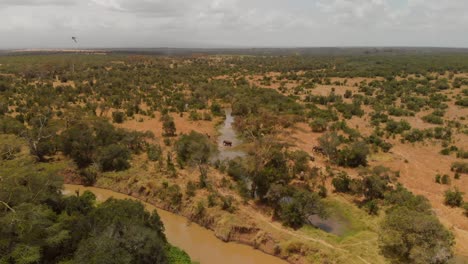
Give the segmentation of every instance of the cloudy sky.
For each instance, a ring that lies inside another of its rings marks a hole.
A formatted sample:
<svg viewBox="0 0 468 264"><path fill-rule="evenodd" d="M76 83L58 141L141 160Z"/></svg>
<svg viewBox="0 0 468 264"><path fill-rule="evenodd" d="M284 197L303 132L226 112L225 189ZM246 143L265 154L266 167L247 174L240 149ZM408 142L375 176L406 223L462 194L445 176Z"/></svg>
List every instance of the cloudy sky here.
<svg viewBox="0 0 468 264"><path fill-rule="evenodd" d="M0 0L0 48L21 48L124 47L246 47L363 46L427 46L468 47L468 0ZM79 42L76 46L71 40L71 36L78 36Z"/></svg>

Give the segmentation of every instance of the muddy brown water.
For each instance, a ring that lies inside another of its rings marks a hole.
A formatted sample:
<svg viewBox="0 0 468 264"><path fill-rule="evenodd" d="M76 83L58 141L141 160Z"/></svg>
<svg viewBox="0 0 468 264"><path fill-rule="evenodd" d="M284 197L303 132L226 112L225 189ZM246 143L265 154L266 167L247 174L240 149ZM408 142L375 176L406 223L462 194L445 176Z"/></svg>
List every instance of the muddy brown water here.
<svg viewBox="0 0 468 264"><path fill-rule="evenodd" d="M213 232L194 223L190 223L186 218L155 207L150 204L142 202L148 211L157 210L164 224L165 229L165 233L169 242L185 251L189 254L193 261L197 261L203 264L271 264L286 264L287 262L279 258L264 253L249 246L231 242L226 243L216 238ZM99 201L103 201L109 198L139 200L133 197L101 188L65 184L63 193L66 195L71 195L78 191L81 193L87 190L93 192Z"/></svg>
<svg viewBox="0 0 468 264"><path fill-rule="evenodd" d="M219 129L220 134L218 138L217 145L218 143L219 154L217 158L221 160L228 159L233 159L237 157L243 157L247 154L244 152L235 148L242 144L242 142L237 136L237 134L232 125L234 121L234 117L232 115L232 108L228 108L224 109L225 113L225 120L223 124ZM233 146L224 146L223 143L224 140L231 141Z"/></svg>

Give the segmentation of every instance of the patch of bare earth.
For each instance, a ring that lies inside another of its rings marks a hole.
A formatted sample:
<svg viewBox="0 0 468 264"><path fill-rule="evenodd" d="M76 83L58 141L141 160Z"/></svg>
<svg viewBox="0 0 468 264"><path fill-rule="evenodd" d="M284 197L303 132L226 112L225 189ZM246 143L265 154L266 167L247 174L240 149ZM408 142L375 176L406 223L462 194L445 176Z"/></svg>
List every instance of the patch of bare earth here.
<svg viewBox="0 0 468 264"><path fill-rule="evenodd" d="M170 114L174 119L176 127L176 132L178 135L183 134L187 134L194 131L212 136L215 136L217 133L215 126L215 121L192 121L188 119L188 115L181 116L177 114ZM149 131L153 132L156 137L161 137L163 130L162 125L162 121L160 121L161 113L155 113L155 118L148 117L146 116L136 115L134 119L128 120L121 124L114 124L118 127L142 132ZM140 122L141 118L143 120Z"/></svg>

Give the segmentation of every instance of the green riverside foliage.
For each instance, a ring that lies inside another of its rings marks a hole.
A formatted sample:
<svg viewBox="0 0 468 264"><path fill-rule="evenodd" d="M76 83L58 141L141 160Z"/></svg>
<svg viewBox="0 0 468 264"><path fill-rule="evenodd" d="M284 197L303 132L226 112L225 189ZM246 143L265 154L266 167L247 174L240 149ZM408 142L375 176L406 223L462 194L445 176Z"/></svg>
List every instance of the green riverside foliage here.
<svg viewBox="0 0 468 264"><path fill-rule="evenodd" d="M183 165L187 164L191 165L195 165L206 164L211 156L217 152L216 146L209 140L207 136L193 131L187 135L182 135L176 143L175 146L179 162Z"/></svg>
<svg viewBox="0 0 468 264"><path fill-rule="evenodd" d="M120 200L110 199L98 205L95 195L87 190L83 194L64 197L60 192L62 185L61 178L56 175L58 169L51 164L39 164L31 157L23 156L13 159L0 161L0 173L2 180L0 187L0 263L108 263L149 263L170 263L187 264L192 262L186 253L168 244L164 232L164 227L156 211L151 213L146 211L141 203L133 200Z"/></svg>

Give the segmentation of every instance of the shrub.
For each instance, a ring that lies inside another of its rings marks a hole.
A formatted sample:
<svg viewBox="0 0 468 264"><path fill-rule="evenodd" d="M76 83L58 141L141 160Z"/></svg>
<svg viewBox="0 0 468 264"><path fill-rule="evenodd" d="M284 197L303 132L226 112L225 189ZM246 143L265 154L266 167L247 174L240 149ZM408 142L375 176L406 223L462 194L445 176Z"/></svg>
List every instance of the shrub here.
<svg viewBox="0 0 468 264"><path fill-rule="evenodd" d="M367 166L367 157L369 154L369 149L366 143L362 142L356 142L349 146L344 148L343 150L339 151L338 159L337 163L342 166L350 167Z"/></svg>
<svg viewBox="0 0 468 264"><path fill-rule="evenodd" d="M114 123L118 123L119 124L124 122L125 117L125 113L120 111L116 111L112 113L112 118Z"/></svg>
<svg viewBox="0 0 468 264"><path fill-rule="evenodd" d="M211 112L214 116L223 116L224 114L220 105L216 103L213 103L210 108Z"/></svg>
<svg viewBox="0 0 468 264"><path fill-rule="evenodd" d="M96 182L98 174L99 174L99 168L97 164L92 164L92 165L81 170L80 169L80 174L82 181L85 186L92 186Z"/></svg>
<svg viewBox="0 0 468 264"><path fill-rule="evenodd" d="M444 123L442 118L439 116L432 114L430 114L423 117L422 116L422 120L428 123L435 124L443 125L442 124Z"/></svg>
<svg viewBox="0 0 468 264"><path fill-rule="evenodd" d="M216 197L218 196L214 195L216 194L210 193L207 198L208 207L212 207L216 206L217 202L216 204Z"/></svg>
<svg viewBox="0 0 468 264"><path fill-rule="evenodd" d="M192 181L188 181L186 185L186 195L189 197L194 197L196 193L197 187L196 183L195 183Z"/></svg>
<svg viewBox="0 0 468 264"><path fill-rule="evenodd" d="M162 150L160 146L158 145L149 145L147 149L147 155L149 160L152 161L156 161L162 158Z"/></svg>
<svg viewBox="0 0 468 264"><path fill-rule="evenodd" d="M98 156L99 164L103 171L120 171L128 169L131 166L128 160L130 157L130 153L127 148L117 144L112 144L101 149Z"/></svg>
<svg viewBox="0 0 468 264"><path fill-rule="evenodd" d="M321 118L318 118L314 120L310 123L310 126L313 132L323 132L327 130L327 127L328 123L325 119Z"/></svg>
<svg viewBox="0 0 468 264"><path fill-rule="evenodd" d="M463 97L465 98L462 98L456 101L455 104L460 106L467 107L468 107L468 97Z"/></svg>
<svg viewBox="0 0 468 264"><path fill-rule="evenodd" d="M405 134L404 138L410 142L415 143L413 142L423 141L424 139L424 132L421 130L417 129L413 129Z"/></svg>
<svg viewBox="0 0 468 264"><path fill-rule="evenodd" d="M405 120L401 120L398 122L397 122L393 120L389 120L387 121L386 130L391 134L399 134L403 133L403 132L411 129L411 125L406 121Z"/></svg>
<svg viewBox="0 0 468 264"><path fill-rule="evenodd" d="M444 184L450 184L450 179L449 175L445 174L444 174L441 179L441 183Z"/></svg>
<svg viewBox="0 0 468 264"><path fill-rule="evenodd" d="M204 164L208 162L211 155L217 151L216 146L204 135L194 131L193 130L190 134L181 136L175 145L175 149L178 157L178 161L183 164L196 165Z"/></svg>
<svg viewBox="0 0 468 264"><path fill-rule="evenodd" d="M324 185L320 185L319 188L318 195L323 198L326 198L328 193L328 192L325 186Z"/></svg>
<svg viewBox="0 0 468 264"><path fill-rule="evenodd" d="M16 156L21 150L21 145L19 144L15 144L15 142L11 143L12 142L1 142L0 145L0 161L3 160L13 160Z"/></svg>
<svg viewBox="0 0 468 264"><path fill-rule="evenodd" d="M460 173L464 173L464 174L468 173L468 163L466 162L454 162L453 164L452 162L451 169L452 171Z"/></svg>
<svg viewBox="0 0 468 264"><path fill-rule="evenodd" d="M166 114L162 116L163 126L163 136L170 137L172 137L176 135L176 127L173 118Z"/></svg>
<svg viewBox="0 0 468 264"><path fill-rule="evenodd" d="M222 210L224 210L232 213L233 211L234 213L235 208L233 204L234 198L232 196L228 195L229 196L221 196L222 207L221 205Z"/></svg>
<svg viewBox="0 0 468 264"><path fill-rule="evenodd" d="M444 203L452 207L460 207L463 203L463 193L459 191L459 190L455 188L454 190L447 190L445 193L445 198Z"/></svg>
<svg viewBox="0 0 468 264"><path fill-rule="evenodd" d="M302 226L307 221L307 217L313 214L317 214L321 216L326 216L326 212L318 194L304 190L296 189L291 190L286 190L286 192L290 192L290 194L282 197L278 200L279 204L278 214L284 225L289 226L293 228L298 228Z"/></svg>
<svg viewBox="0 0 468 264"><path fill-rule="evenodd" d="M334 186L336 192L341 192L346 193L350 191L350 187L351 179L345 172L341 172L338 176L334 177L332 181L332 185Z"/></svg>
<svg viewBox="0 0 468 264"><path fill-rule="evenodd" d="M370 215L378 215L379 210L379 206L377 201L375 200L371 200L367 202L366 201L365 207L366 209Z"/></svg>
<svg viewBox="0 0 468 264"><path fill-rule="evenodd" d="M379 244L382 254L386 257L393 263L446 263L452 258L452 246L454 243L453 235L440 223L436 216L432 215L428 212L422 212L413 210L404 206L397 206L390 209L381 225L381 230L379 234Z"/></svg>
<svg viewBox="0 0 468 264"><path fill-rule="evenodd" d="M441 175L440 174L436 174L435 178L435 182L437 183L441 183Z"/></svg>
<svg viewBox="0 0 468 264"><path fill-rule="evenodd" d="M458 150L457 154L457 158L466 159L468 159L468 151L463 150L465 149L461 149L459 150Z"/></svg>

